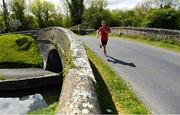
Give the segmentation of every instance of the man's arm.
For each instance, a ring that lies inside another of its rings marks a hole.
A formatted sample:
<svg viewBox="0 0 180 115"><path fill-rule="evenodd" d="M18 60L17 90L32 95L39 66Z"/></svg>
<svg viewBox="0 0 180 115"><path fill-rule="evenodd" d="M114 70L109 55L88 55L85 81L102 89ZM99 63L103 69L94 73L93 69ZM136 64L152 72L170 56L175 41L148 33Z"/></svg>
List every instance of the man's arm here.
<svg viewBox="0 0 180 115"><path fill-rule="evenodd" d="M106 34L111 33L111 31L109 27L107 27L105 33L108 33Z"/></svg>
<svg viewBox="0 0 180 115"><path fill-rule="evenodd" d="M111 33L111 30L108 26L108 33Z"/></svg>
<svg viewBox="0 0 180 115"><path fill-rule="evenodd" d="M98 29L96 35L97 39L98 38L100 33L100 29Z"/></svg>

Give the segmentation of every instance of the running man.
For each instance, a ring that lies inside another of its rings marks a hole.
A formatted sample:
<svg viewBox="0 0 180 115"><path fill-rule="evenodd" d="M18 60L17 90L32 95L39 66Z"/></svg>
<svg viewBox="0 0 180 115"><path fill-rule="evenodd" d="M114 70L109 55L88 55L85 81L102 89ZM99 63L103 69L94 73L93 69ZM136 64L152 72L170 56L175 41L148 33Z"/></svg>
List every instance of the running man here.
<svg viewBox="0 0 180 115"><path fill-rule="evenodd" d="M104 47L103 48L104 54L106 59L108 60L108 57L106 49L107 44L108 40L108 35L111 31L109 27L107 26L107 22L103 20L102 19L101 24L102 26L98 29L97 33L97 37L99 37L99 35L101 35L100 39L101 37L101 44L99 44L100 48Z"/></svg>

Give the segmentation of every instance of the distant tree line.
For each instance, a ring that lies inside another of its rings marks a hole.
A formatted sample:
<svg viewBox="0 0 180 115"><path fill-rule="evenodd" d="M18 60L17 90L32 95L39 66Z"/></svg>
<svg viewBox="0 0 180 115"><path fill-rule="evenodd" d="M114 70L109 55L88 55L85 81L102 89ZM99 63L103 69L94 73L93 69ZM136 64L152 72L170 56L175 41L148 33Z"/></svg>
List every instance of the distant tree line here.
<svg viewBox="0 0 180 115"><path fill-rule="evenodd" d="M73 27L93 28L97 29L100 25L101 20L107 20L110 27L111 26L122 26L126 27L130 26L135 27L148 27L155 28L180 29L180 0L146 0L142 2L144 3L140 3L134 8L129 10L127 9L119 9L113 10L107 9L107 0L60 0L58 6L47 0L2 0L2 6L0 12L0 26L1 30L5 31L9 31L26 30L43 28L52 26ZM14 28L10 25L9 25L12 20L17 20L21 22L20 27Z"/></svg>
<svg viewBox="0 0 180 115"><path fill-rule="evenodd" d="M0 26L1 30L5 30L14 31L14 28L13 28L10 22L14 21L12 20L17 20L21 22L21 26L16 29L17 30L27 30L34 29L43 28L51 26L61 26L65 27L64 22L66 19L66 18L60 11L59 13L59 9L56 9L55 5L47 0L2 0L4 1L2 7L2 8L0 11ZM5 19L6 21L9 24L5 24Z"/></svg>
<svg viewBox="0 0 180 115"><path fill-rule="evenodd" d="M142 2L144 3L139 3L135 8L128 10L125 9L121 10L118 9L114 10L110 10L105 7L107 3L103 3L108 1L104 0L92 0L92 4L84 11L84 23L88 25L88 26L92 28L96 28L100 25L100 20L104 19L108 21L109 22L109 26L122 26L126 27L130 26L135 27L144 27L157 28L176 29L180 29L180 0L146 0ZM98 6L99 3L101 7Z"/></svg>

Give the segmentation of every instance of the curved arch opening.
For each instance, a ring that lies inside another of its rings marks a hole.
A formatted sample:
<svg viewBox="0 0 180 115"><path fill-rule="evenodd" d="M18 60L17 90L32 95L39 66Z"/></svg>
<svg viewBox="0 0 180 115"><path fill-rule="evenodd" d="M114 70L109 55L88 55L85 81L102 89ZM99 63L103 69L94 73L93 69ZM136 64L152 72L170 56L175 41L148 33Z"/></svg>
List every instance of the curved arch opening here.
<svg viewBox="0 0 180 115"><path fill-rule="evenodd" d="M62 62L59 54L57 50L55 49L54 49L50 51L48 55L46 66L46 68L45 69L49 71L51 71L57 73L64 71L63 70Z"/></svg>

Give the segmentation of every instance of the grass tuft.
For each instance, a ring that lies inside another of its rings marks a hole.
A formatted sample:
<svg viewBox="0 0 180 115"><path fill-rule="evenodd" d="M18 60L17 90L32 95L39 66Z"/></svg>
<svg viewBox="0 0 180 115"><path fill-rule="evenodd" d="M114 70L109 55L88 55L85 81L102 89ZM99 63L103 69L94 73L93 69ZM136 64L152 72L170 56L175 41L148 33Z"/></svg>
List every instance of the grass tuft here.
<svg viewBox="0 0 180 115"><path fill-rule="evenodd" d="M46 108L39 109L35 111L28 113L28 115L39 115L37 114L42 115L46 115L44 114L49 115L55 115L57 106L58 106L58 103L53 103L55 104L52 104Z"/></svg>

